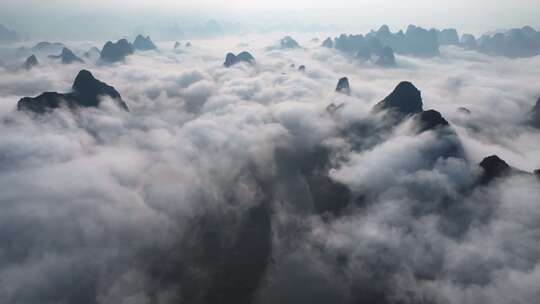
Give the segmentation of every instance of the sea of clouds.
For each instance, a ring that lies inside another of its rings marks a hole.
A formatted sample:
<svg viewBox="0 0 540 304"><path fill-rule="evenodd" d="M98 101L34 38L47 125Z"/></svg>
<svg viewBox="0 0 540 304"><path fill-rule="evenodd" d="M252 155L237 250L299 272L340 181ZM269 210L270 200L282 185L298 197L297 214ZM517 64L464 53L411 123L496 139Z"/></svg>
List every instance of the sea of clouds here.
<svg viewBox="0 0 540 304"><path fill-rule="evenodd" d="M172 49L173 42L158 43L159 51L138 52L123 63L104 65L89 60L84 64L62 65L39 55L40 66L29 70L0 66L0 303L64 303L135 304L158 303L219 303L234 299L236 303L535 303L540 296L540 183L533 175L515 175L484 187L472 187L479 174L478 162L494 153L521 171L540 169L540 131L523 124L540 94L538 83L540 57L513 59L488 56L454 47L443 47L439 58L425 59L397 56L398 67L388 69L358 62L311 41L312 36L295 37L304 48L292 50L267 50L279 37L246 36L241 39L194 40L191 48ZM344 133L354 125L375 123L382 118L370 110L402 80L410 81L421 91L425 109L436 109L450 122L463 146L465 158L439 158L431 152L442 142L434 132L414 133L409 119L383 135L362 134L352 142ZM88 108L73 112L61 108L41 117L15 111L18 99L48 91L68 92L78 71L84 68L119 91L131 112L120 111L112 101L105 101L99 109ZM331 151L328 177L348 187L353 194L365 193L363 204L351 204L337 214L317 212L309 180L297 166L318 146ZM249 50L257 60L256 65L221 66L227 52ZM338 79L347 75L351 84L351 96L333 93ZM97 42L65 42L79 55ZM345 105L333 114L325 109L331 102ZM25 59L11 56L8 60L22 64ZM456 110L460 107L470 108L470 116ZM298 72L298 65L306 65L306 73Z"/></svg>

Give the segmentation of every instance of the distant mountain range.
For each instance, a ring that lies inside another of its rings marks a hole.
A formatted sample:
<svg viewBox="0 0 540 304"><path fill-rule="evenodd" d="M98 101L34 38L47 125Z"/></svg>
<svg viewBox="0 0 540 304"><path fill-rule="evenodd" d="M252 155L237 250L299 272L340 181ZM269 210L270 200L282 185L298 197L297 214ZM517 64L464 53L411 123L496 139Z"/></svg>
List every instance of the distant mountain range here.
<svg viewBox="0 0 540 304"><path fill-rule="evenodd" d="M456 29L427 29L409 24L405 32L401 30L395 33L391 32L389 26L383 25L377 31L373 30L366 34L351 35L343 34L333 39L329 37L323 42L322 46L336 49L363 59L369 58L373 55L380 56L384 47L390 47L392 51L398 54L420 57L428 57L439 56L439 46L452 45L478 51L485 54L515 58L530 57L540 55L540 33L529 26L483 35L478 39L472 34L463 34L460 38Z"/></svg>

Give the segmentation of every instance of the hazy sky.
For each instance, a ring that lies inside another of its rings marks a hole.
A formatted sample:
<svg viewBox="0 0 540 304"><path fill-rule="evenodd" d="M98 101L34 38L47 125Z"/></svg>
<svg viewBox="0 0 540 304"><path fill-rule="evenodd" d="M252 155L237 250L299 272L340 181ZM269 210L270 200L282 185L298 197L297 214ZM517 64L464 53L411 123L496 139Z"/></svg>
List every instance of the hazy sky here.
<svg viewBox="0 0 540 304"><path fill-rule="evenodd" d="M121 0L99 0L87 1L65 0L2 0L0 4L0 22L29 33L42 33L74 30L69 26L78 21L83 22L86 31L97 23L104 24L111 30L124 30L129 27L148 26L158 22L164 23L188 16L204 19L214 18L220 21L237 22L248 25L271 26L278 24L333 25L350 30L367 30L385 23L395 28L402 27L412 23L428 27L454 27L467 32L479 33L490 30L528 25L538 28L540 24L538 13L540 9L540 0L495 1L491 0L406 0L293 0Z"/></svg>

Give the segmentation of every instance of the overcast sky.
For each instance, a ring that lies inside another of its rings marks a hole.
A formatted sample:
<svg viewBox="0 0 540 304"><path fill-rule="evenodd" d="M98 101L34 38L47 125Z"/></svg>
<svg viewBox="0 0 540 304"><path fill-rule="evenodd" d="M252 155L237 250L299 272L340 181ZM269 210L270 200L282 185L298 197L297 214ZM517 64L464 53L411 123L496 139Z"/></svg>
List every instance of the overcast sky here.
<svg viewBox="0 0 540 304"><path fill-rule="evenodd" d="M85 26L85 31L89 31L92 26L89 19L94 23L107 24L107 29L124 31L128 27L148 26L158 22L165 23L188 16L198 17L202 20L212 18L220 21L237 22L247 25L305 24L334 25L344 29L361 31L388 24L394 28L402 28L411 23L429 27L454 27L462 31L476 33L503 28L531 25L536 28L540 28L540 19L538 15L540 8L540 0L495 1L491 0L455 0L449 1L431 0L293 0L111 0L78 1L74 0L2 0L0 4L0 22L30 34L41 34L53 32L73 30L73 23L79 21Z"/></svg>

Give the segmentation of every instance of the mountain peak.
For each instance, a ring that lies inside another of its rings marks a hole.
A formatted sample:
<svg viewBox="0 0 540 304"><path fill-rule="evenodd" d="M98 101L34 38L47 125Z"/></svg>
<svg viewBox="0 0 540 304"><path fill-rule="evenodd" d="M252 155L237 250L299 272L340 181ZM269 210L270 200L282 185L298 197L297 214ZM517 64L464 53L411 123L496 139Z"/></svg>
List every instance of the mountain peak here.
<svg viewBox="0 0 540 304"><path fill-rule="evenodd" d="M72 88L74 91L78 91L83 90L90 85L91 85L95 86L96 82L99 82L92 74L90 71L86 70L82 69L84 70L79 71L74 81Z"/></svg>
<svg viewBox="0 0 540 304"><path fill-rule="evenodd" d="M83 63L84 61L73 53L71 50L66 47L64 47L60 56L62 63L66 64L70 64L76 62Z"/></svg>
<svg viewBox="0 0 540 304"><path fill-rule="evenodd" d="M402 81L404 82L399 83L389 96L387 96L384 100L380 102L375 106L375 110L379 111L382 110L393 110L401 114L405 115L409 115L418 113L422 112L423 104L422 100L421 93L412 83L407 81Z"/></svg>
<svg viewBox="0 0 540 304"><path fill-rule="evenodd" d="M286 49L291 49L298 48L300 47L297 41L293 39L293 38L289 36L286 36L280 40L280 44L281 48Z"/></svg>
<svg viewBox="0 0 540 304"><path fill-rule="evenodd" d="M505 161L501 159L496 155L492 155L483 159L479 165L484 171L481 177L480 181L482 184L486 184L490 182L496 178L504 176L511 172L511 168Z"/></svg>
<svg viewBox="0 0 540 304"><path fill-rule="evenodd" d="M247 51L243 51L237 55L231 52L227 53L225 61L223 64L225 67L229 67L238 63L243 62L249 63L252 64L255 62L255 58L248 52Z"/></svg>
<svg viewBox="0 0 540 304"><path fill-rule="evenodd" d="M144 51L157 49L157 48L148 35L145 37L139 34L140 35L137 35L135 40L133 44L133 47L138 50Z"/></svg>
<svg viewBox="0 0 540 304"><path fill-rule="evenodd" d="M134 46L125 39L120 39L115 43L108 41L103 47L100 56L102 60L107 62L111 62L124 61L125 57L134 53Z"/></svg>
<svg viewBox="0 0 540 304"><path fill-rule="evenodd" d="M450 126L448 122L441 114L441 113L435 110L427 110L420 112L417 117L417 121L421 132L430 130L434 130L438 128Z"/></svg>
<svg viewBox="0 0 540 304"><path fill-rule="evenodd" d="M20 110L27 110L38 113L43 113L64 105L70 108L83 107L95 107L99 106L101 96L106 96L115 100L120 107L127 111L128 107L114 87L110 86L105 83L98 80L88 70L81 70L77 75L73 84L71 93L67 93L47 92L33 98L29 97L25 97L18 102L17 107Z"/></svg>
<svg viewBox="0 0 540 304"><path fill-rule="evenodd" d="M341 93L348 95L350 94L350 87L349 82L347 77L342 77L344 78L339 79L335 90L336 92Z"/></svg>
<svg viewBox="0 0 540 304"><path fill-rule="evenodd" d="M105 83L98 80L87 70L81 70L78 74L75 79L72 87L73 91L79 98L79 104L83 106L92 106L97 107L99 104L99 96L107 96L113 99L121 101L119 104L124 108L127 109L127 105L121 100L121 97L117 90L113 87L108 85Z"/></svg>

